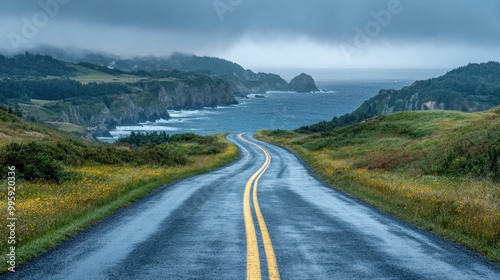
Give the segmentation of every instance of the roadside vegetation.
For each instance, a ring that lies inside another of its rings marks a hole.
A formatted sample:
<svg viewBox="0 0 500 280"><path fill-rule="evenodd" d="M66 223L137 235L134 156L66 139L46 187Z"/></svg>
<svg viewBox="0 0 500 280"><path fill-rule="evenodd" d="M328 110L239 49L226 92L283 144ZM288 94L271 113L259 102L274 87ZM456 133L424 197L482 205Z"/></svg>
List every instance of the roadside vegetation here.
<svg viewBox="0 0 500 280"><path fill-rule="evenodd" d="M289 148L303 158L317 175L336 188L354 196L380 209L468 247L499 263L500 255L500 107L486 112L476 113L467 113L447 111L429 111L405 112L376 117L358 124L317 133L282 131L261 131L256 134L257 138Z"/></svg>
<svg viewBox="0 0 500 280"><path fill-rule="evenodd" d="M7 166L16 166L15 215L17 219L16 236L16 257L18 264L34 257L110 214L163 185L197 174L210 171L234 161L238 156L238 149L225 139L224 135L204 136L189 134L169 136L161 133L135 134L114 144L92 143L53 129L24 121L12 112L0 110L0 169L2 173L0 200L0 218L5 221L7 217ZM1 251L8 250L7 238L0 240ZM9 233L7 227L0 227L0 235L7 237ZM1 261L6 264L6 252L2 252ZM2 265L2 272L7 268Z"/></svg>
<svg viewBox="0 0 500 280"><path fill-rule="evenodd" d="M473 63L457 68L440 77L418 81L399 90L389 89L381 89L377 95L366 101L357 109L353 112L334 118L330 121L325 121L300 128L300 132L317 132L328 131L338 127L354 124L381 115L396 112L419 110L436 109L470 112L476 112L488 110L500 104L500 65L498 61L478 64Z"/></svg>

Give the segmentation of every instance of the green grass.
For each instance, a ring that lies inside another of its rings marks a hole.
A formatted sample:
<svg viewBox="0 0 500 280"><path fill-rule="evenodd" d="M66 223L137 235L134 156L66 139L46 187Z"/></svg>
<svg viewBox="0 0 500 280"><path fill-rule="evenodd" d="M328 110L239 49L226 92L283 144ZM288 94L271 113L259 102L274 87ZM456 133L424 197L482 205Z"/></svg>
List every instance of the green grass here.
<svg viewBox="0 0 500 280"><path fill-rule="evenodd" d="M28 113L28 115L34 117L35 119L42 120L51 121L55 121L60 117L57 113L53 111L38 105L34 105L19 103L20 108L24 111Z"/></svg>
<svg viewBox="0 0 500 280"><path fill-rule="evenodd" d="M43 139L50 141L56 141L71 138L69 134L40 125L27 122L20 118L1 110L0 111L0 148L12 142L24 142Z"/></svg>
<svg viewBox="0 0 500 280"><path fill-rule="evenodd" d="M0 147L3 151L0 155L0 169L4 170L10 163L5 161L14 152L14 161L19 160L18 156L27 157L23 164L40 162L36 167L58 165L69 177L56 183L38 179L22 180L23 172L33 174L34 169L16 168L16 215L18 219L16 251L17 265L33 258L87 227L108 216L135 200L144 196L160 186L194 175L204 173L226 165L238 158L238 149L221 134L209 137L198 136L197 141L181 141L154 146L148 145L137 147L90 143L71 134L82 131L81 127L64 123L53 123L49 125L58 126L58 130L39 124L31 123L0 109ZM0 208L7 209L7 179L0 180ZM6 264L7 239L0 239L1 256L0 261ZM155 152L164 152L169 158L162 157L163 163L154 163L151 159ZM17 145L21 148L18 152L3 150ZM7 227L1 227L0 235L8 236ZM6 220L7 211L1 211L0 216L2 220ZM0 272L5 272L7 267L2 265Z"/></svg>
<svg viewBox="0 0 500 280"><path fill-rule="evenodd" d="M17 265L33 258L79 232L98 221L102 220L119 209L144 196L161 186L185 178L210 171L228 164L238 158L238 149L221 135L217 135L216 142L224 149L216 154L188 156L189 163L183 165L165 166L143 165L139 166L127 165L108 165L87 163L81 166L67 167L67 170L79 174L78 178L58 184L40 181L27 182L19 180L16 195L16 216L18 220L17 241L16 245ZM4 190L0 194L0 207L6 208L7 197ZM0 234L6 237L8 233L6 228L0 228ZM0 240L0 248L7 248L6 240ZM6 260L6 251L0 258L4 264ZM6 182L1 182L2 189L6 190ZM6 211L0 214L4 220ZM6 267L2 266L1 271L6 271ZM184 145L193 146L192 142Z"/></svg>
<svg viewBox="0 0 500 280"><path fill-rule="evenodd" d="M34 105L39 106L43 106L50 103L52 103L55 101L48 100L32 99L31 100L31 101Z"/></svg>
<svg viewBox="0 0 500 280"><path fill-rule="evenodd" d="M256 137L291 149L304 159L311 167L315 173L336 188L351 194L385 211L475 250L496 262L500 262L500 187L498 168L500 162L498 155L500 148L500 107L487 112L477 113L468 113L445 111L432 111L404 112L375 118L356 125L316 134L304 134L287 131L262 131L257 133Z"/></svg>
<svg viewBox="0 0 500 280"><path fill-rule="evenodd" d="M13 139L12 141L16 142L24 140L31 140L29 139L24 136L29 135L33 132L43 134L47 136L49 140L53 141L70 138L72 137L69 134L58 130L53 129L45 125L38 123L29 122L12 114L10 114L0 109L0 133L4 133L10 135ZM76 126L67 123L67 127L74 127L76 130ZM33 108L38 106L30 105L25 105ZM63 127L65 123L64 123L60 123ZM35 137L32 140L39 139Z"/></svg>
<svg viewBox="0 0 500 280"><path fill-rule="evenodd" d="M127 83L136 82L142 78L134 75L122 74L117 75L113 75L106 73L93 69L78 65L72 65L70 66L78 70L78 75L71 78L73 79L82 83L82 84L86 84L94 82L97 83L103 82L105 83L112 82L123 83Z"/></svg>
<svg viewBox="0 0 500 280"><path fill-rule="evenodd" d="M78 136L83 135L86 131L84 127L75 124L63 122L46 122L46 124L53 128L70 133L71 134Z"/></svg>

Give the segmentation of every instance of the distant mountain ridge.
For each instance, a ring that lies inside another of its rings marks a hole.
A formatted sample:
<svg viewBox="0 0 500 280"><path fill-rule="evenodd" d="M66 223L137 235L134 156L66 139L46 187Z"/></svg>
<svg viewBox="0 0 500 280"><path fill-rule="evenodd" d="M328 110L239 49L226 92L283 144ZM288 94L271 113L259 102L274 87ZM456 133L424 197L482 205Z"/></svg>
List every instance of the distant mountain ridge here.
<svg viewBox="0 0 500 280"><path fill-rule="evenodd" d="M452 110L468 112L484 111L500 105L500 62L489 62L480 64L474 63L453 70L440 77L416 82L399 90L392 89L380 90L378 94L365 102L353 112L336 118L329 122L324 122L300 128L301 131L319 132L332 129L336 127L362 121L378 115L384 115L402 111L431 110Z"/></svg>
<svg viewBox="0 0 500 280"><path fill-rule="evenodd" d="M229 84L220 78L190 72L172 71L140 71L132 73L88 63L73 64L58 60L46 55L32 54L28 52L11 57L0 56L0 103L19 109L26 118L46 122L66 122L89 128L96 135L106 135L108 130L117 126L170 118L167 109L197 109L236 104L234 92Z"/></svg>
<svg viewBox="0 0 500 280"><path fill-rule="evenodd" d="M86 62L129 72L142 71L171 70L188 71L217 77L223 79L230 84L236 95L242 96L253 93L260 93L272 90L286 90L288 83L277 74L265 73L255 73L251 70L245 69L239 64L223 59L215 57L199 56L175 52L168 56L156 57L158 56L139 56L132 58L123 58L117 55L88 51L78 50L68 51L47 46L43 46L31 51L41 54L49 55L57 59L74 63Z"/></svg>

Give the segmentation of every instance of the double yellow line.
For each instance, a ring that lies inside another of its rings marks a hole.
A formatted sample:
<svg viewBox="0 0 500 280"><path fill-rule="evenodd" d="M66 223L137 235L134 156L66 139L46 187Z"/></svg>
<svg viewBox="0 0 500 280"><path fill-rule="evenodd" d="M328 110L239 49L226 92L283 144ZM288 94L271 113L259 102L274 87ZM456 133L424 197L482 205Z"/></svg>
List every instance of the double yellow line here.
<svg viewBox="0 0 500 280"><path fill-rule="evenodd" d="M260 229L264 247L267 263L269 279L280 279L278 267L274 251L268 230L266 225L258 202L257 193L258 182L269 166L271 162L271 157L268 151L258 145L243 138L241 133L237 137L245 142L257 147L259 149L265 154L266 158L264 163L250 178L246 184L243 201L244 217L247 241L247 279L261 279L261 273L259 252L256 231L252 215L250 200L250 193L252 192L253 205Z"/></svg>

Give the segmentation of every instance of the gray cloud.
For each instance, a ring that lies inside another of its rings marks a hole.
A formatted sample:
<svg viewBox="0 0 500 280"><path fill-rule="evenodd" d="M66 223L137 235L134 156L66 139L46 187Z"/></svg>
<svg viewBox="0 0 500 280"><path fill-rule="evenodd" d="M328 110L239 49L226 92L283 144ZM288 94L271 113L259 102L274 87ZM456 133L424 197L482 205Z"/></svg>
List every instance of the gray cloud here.
<svg viewBox="0 0 500 280"><path fill-rule="evenodd" d="M95 48L112 49L113 41L119 45L127 32L133 37L147 41L156 36L157 42L150 43L164 45L165 50L185 47L188 51L211 52L226 48L244 38L253 38L257 40L271 40L304 37L320 45L335 46L343 42L352 44L355 34L355 26L363 30L374 18L372 13L387 9L388 3L395 0L369 0L347 1L317 0L171 0L145 0L141 1L129 0L69 0L68 4L61 6L57 14L49 19L47 26L39 29L40 35L30 40L30 44L39 43L61 45L80 45L82 40L91 41ZM390 23L377 34L376 42L388 42L393 45L419 42L426 43L436 41L468 46L474 45L486 48L500 48L500 1L494 0L469 1L443 0L400 0L402 12L392 16ZM20 34L24 17L31 20L35 13L43 10L36 1L22 0L3 0L0 17L5 24L0 29L0 43L4 48L8 46L8 33ZM217 12L214 4L234 5L225 13ZM72 27L75 34L81 34L81 41L74 35L61 36L71 33ZM39 0L44 3L64 0ZM136 49L137 53L141 53L141 49Z"/></svg>
<svg viewBox="0 0 500 280"><path fill-rule="evenodd" d="M349 35L355 26L361 26L372 19L370 12L384 9L390 0L337 1L325 0L282 0L278 1L256 0L232 0L241 3L231 12L224 13L224 21L220 20L213 5L218 0L145 0L141 1L131 0L71 0L56 17L61 20L72 20L87 23L140 28L168 31L187 32L203 34L220 34L224 36L236 36L248 32L307 34L319 39L326 38L334 40L340 36ZM500 28L500 5L498 0L465 1L445 0L422 0L418 1L400 0L404 12L384 32L386 37L409 37L424 38L440 36L460 40L481 39L488 42L500 42L500 36L496 36ZM4 0L0 12L1 17L24 16L29 17L40 8L35 1L19 0ZM228 0L220 0L219 3L228 3ZM47 3L51 0L40 0Z"/></svg>

